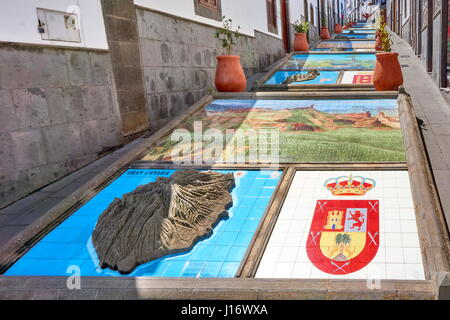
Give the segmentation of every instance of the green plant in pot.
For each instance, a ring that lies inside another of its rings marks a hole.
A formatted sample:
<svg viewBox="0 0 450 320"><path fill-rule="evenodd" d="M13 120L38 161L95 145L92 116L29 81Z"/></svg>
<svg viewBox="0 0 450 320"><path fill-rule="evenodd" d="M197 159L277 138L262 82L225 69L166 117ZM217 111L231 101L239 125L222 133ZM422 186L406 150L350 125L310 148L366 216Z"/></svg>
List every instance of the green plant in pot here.
<svg viewBox="0 0 450 320"><path fill-rule="evenodd" d="M307 38L307 33L309 29L309 22L305 21L296 21L293 25L296 32L295 36L294 45L294 51L309 51L309 46Z"/></svg>
<svg viewBox="0 0 450 320"><path fill-rule="evenodd" d="M325 16L323 14L321 20L320 37L321 39L326 40L331 39L331 38L327 24L327 20Z"/></svg>
<svg viewBox="0 0 450 320"><path fill-rule="evenodd" d="M374 86L377 91L397 91L404 81L400 64L398 58L399 54L395 52L392 52L392 41L390 33L387 28L385 23L382 23L377 31L381 48L384 52L376 54L376 63L374 73Z"/></svg>
<svg viewBox="0 0 450 320"><path fill-rule="evenodd" d="M236 55L232 55L233 49L236 45L237 39L241 36L239 32L240 31L240 27L233 31L233 24L232 19L227 19L224 15L223 20L223 26L217 29L214 37L219 40L226 54L225 55L217 56L218 64L217 62L215 82L216 87L219 92L240 92L245 91L247 84L246 78L240 61L240 56Z"/></svg>

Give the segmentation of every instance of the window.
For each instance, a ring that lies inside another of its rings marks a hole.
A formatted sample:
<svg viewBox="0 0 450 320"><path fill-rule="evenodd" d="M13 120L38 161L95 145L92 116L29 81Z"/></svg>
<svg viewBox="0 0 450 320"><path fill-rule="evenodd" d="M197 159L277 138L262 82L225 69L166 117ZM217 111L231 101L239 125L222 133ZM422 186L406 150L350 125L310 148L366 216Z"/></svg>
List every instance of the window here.
<svg viewBox="0 0 450 320"><path fill-rule="evenodd" d="M267 8L267 14L268 28L269 32L274 33L278 33L277 26L277 11L276 0L266 0Z"/></svg>
<svg viewBox="0 0 450 320"><path fill-rule="evenodd" d="M196 15L202 16L211 19L219 21L222 21L222 15L221 0L194 0L194 4L195 10Z"/></svg>

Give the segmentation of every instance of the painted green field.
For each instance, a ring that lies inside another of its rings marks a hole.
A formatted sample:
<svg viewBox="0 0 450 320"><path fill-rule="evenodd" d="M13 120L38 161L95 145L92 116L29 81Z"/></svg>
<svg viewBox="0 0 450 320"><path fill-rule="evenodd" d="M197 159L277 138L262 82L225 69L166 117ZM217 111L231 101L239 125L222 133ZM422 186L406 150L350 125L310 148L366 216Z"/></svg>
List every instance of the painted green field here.
<svg viewBox="0 0 450 320"><path fill-rule="evenodd" d="M285 162L389 162L406 161L401 130L389 131L381 131L369 129L351 128L345 128L333 131L325 132L304 133L300 135L286 134L280 136L280 161Z"/></svg>

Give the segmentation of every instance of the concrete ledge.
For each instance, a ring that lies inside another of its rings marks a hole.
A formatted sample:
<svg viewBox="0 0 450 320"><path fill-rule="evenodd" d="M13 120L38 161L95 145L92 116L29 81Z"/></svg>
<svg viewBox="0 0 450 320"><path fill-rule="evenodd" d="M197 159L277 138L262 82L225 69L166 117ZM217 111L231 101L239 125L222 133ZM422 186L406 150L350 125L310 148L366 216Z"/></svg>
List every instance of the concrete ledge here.
<svg viewBox="0 0 450 320"><path fill-rule="evenodd" d="M67 290L65 277L0 277L0 299L77 299L116 300L120 299L143 300L166 299L215 300L318 300L330 299L361 300L365 299L380 300L418 299L423 300L431 300L435 298L431 281L407 281L383 280L379 282L379 287L375 289L369 289L367 281L361 280L307 280L285 279L181 279L175 278L125 278L85 277L81 278L81 290Z"/></svg>

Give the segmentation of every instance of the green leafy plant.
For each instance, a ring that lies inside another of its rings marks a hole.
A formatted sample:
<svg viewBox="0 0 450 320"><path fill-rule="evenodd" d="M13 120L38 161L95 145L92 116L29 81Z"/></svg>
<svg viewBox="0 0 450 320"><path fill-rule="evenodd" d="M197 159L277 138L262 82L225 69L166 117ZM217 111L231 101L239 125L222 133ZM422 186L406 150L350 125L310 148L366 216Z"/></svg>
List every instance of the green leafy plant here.
<svg viewBox="0 0 450 320"><path fill-rule="evenodd" d="M386 52L391 52L392 50L391 46L393 42L391 38L390 32L389 32L385 23L381 23L377 31L377 33L379 36L381 43L382 50Z"/></svg>
<svg viewBox="0 0 450 320"><path fill-rule="evenodd" d="M302 18L302 21L297 20L293 25L296 32L299 33L307 33L309 29L309 22L305 21Z"/></svg>
<svg viewBox="0 0 450 320"><path fill-rule="evenodd" d="M233 48L236 44L236 40L241 36L239 32L240 30L240 26L238 26L237 30L233 32L233 26L232 19L227 19L224 15L223 18L223 26L217 29L216 33L215 34L215 38L219 40L228 55L231 55Z"/></svg>

